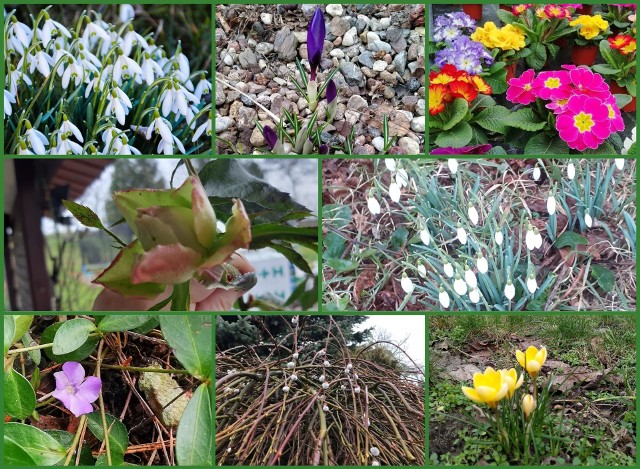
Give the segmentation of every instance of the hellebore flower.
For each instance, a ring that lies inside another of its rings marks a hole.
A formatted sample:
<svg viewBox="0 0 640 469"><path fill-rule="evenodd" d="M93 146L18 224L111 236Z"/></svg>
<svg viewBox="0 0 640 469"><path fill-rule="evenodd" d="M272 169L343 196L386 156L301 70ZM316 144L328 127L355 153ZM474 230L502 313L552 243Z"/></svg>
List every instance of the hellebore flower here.
<svg viewBox="0 0 640 469"><path fill-rule="evenodd" d="M526 394L523 398L522 400L521 407L525 415L525 418L528 419L530 415L533 411L535 409L536 403L535 398L530 394Z"/></svg>
<svg viewBox="0 0 640 469"><path fill-rule="evenodd" d="M439 300L443 308L449 308L450 304L450 298L448 294L444 289L443 287L440 287L439 292Z"/></svg>
<svg viewBox="0 0 640 469"><path fill-rule="evenodd" d="M547 352L545 347L543 347L539 350L533 346L529 346L525 352L518 350L516 352L516 358L521 367L529 374L532 379L535 379L538 375L541 368L545 362L547 357Z"/></svg>
<svg viewBox="0 0 640 469"><path fill-rule="evenodd" d="M487 367L483 374L479 372L474 373L473 380L474 388L462 386L462 390L466 397L477 403L484 403L495 409L498 402L506 396L509 390L509 385L501 371L495 370L491 367Z"/></svg>
<svg viewBox="0 0 640 469"><path fill-rule="evenodd" d="M316 71L320 63L322 55L326 33L324 16L321 9L317 8L311 21L307 35L307 42L308 58L311 70L311 81L316 81Z"/></svg>
<svg viewBox="0 0 640 469"><path fill-rule="evenodd" d="M220 268L238 248L248 248L251 238L250 222L241 201L237 199L233 204L231 217L227 220L224 233L217 233L216 217L205 190L197 177L191 176L179 188L166 190L134 190L115 192L114 202L137 238L121 250L109 267L93 281L127 297L152 298L164 291L167 285L181 284L194 278L206 286L218 281L222 273Z"/></svg>
<svg viewBox="0 0 640 469"><path fill-rule="evenodd" d="M90 404L98 399L101 388L101 379L92 376L85 378L85 371L81 364L74 362L65 362L62 367L62 371L54 373L56 384L56 390L51 394L61 401L65 407L69 410L77 417L92 412L94 407Z"/></svg>

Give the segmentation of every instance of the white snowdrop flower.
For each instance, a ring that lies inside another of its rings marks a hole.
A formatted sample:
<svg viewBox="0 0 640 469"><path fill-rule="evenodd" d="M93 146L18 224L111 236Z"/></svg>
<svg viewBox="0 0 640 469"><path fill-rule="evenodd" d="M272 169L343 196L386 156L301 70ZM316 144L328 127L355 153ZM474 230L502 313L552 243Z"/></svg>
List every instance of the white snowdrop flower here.
<svg viewBox="0 0 640 469"><path fill-rule="evenodd" d="M473 225L477 225L479 221L479 215L476 209L470 201L468 208L468 216Z"/></svg>
<svg viewBox="0 0 640 469"><path fill-rule="evenodd" d="M421 240L425 245L429 245L431 240L431 236L429 231L425 225L420 232L420 236Z"/></svg>
<svg viewBox="0 0 640 469"><path fill-rule="evenodd" d="M474 304L477 304L480 300L480 291L476 288L472 288L469 293L469 297L470 301Z"/></svg>
<svg viewBox="0 0 640 469"><path fill-rule="evenodd" d="M353 367L352 363L348 363L346 366L346 368L347 372L351 371Z"/></svg>
<svg viewBox="0 0 640 469"><path fill-rule="evenodd" d="M372 463L372 466L380 466L380 462L376 460L375 459Z"/></svg>
<svg viewBox="0 0 640 469"><path fill-rule="evenodd" d="M458 222L457 227L457 238L460 242L462 245L466 245L467 241L467 236L466 232L462 226L460 222Z"/></svg>
<svg viewBox="0 0 640 469"><path fill-rule="evenodd" d="M82 82L84 78L84 70L82 66L76 61L71 58L69 58L67 63L67 67L64 72L62 78L62 85L63 89L67 89L71 81L75 87L79 86Z"/></svg>
<svg viewBox="0 0 640 469"><path fill-rule="evenodd" d="M329 408L328 405L325 404L323 407L323 411L325 412L329 412Z"/></svg>
<svg viewBox="0 0 640 469"><path fill-rule="evenodd" d="M173 137L172 133L172 129L171 125L168 120L162 118L157 110L154 109L153 120L147 130L145 135L147 140L150 140L154 131L156 134L160 134L163 140L171 141Z"/></svg>
<svg viewBox="0 0 640 469"><path fill-rule="evenodd" d="M180 84L175 82L169 82L166 89L162 93L160 98L162 113L165 117L169 115L170 111L175 113L177 118L179 114L187 117L189 113L189 103L192 102L196 103L200 101L190 92Z"/></svg>
<svg viewBox="0 0 640 469"><path fill-rule="evenodd" d="M325 350L323 349L322 349L316 353L318 354L316 355L323 356L325 355Z"/></svg>
<svg viewBox="0 0 640 469"><path fill-rule="evenodd" d="M330 362L326 360L323 362L323 366L328 367L326 366L330 366Z"/></svg>
<svg viewBox="0 0 640 469"><path fill-rule="evenodd" d="M101 91L104 89L106 83L103 78L105 78L98 73L94 74L93 78L89 78L89 74L85 79L85 82L87 85L85 92L85 98L88 98L92 91L96 92Z"/></svg>
<svg viewBox="0 0 640 469"><path fill-rule="evenodd" d="M135 11L132 5L128 4L121 4L119 10L119 19L121 23L125 23L134 19L135 17Z"/></svg>
<svg viewBox="0 0 640 469"><path fill-rule="evenodd" d="M150 85L154 82L156 78L163 77L164 73L162 69L157 62L153 60L148 52L144 52L142 62L140 67L142 72L142 77L147 84Z"/></svg>
<svg viewBox="0 0 640 469"><path fill-rule="evenodd" d="M329 388L329 383L325 382L323 383L322 384L322 388L325 390Z"/></svg>
<svg viewBox="0 0 640 469"><path fill-rule="evenodd" d="M392 201L397 203L400 201L401 193L400 188L396 182L392 182L389 187L389 196Z"/></svg>
<svg viewBox="0 0 640 469"><path fill-rule="evenodd" d="M82 39L85 45L89 46L90 44L95 43L99 38L106 42L110 47L111 43L111 39L110 36L101 25L96 22L88 22L82 35Z"/></svg>
<svg viewBox="0 0 640 469"><path fill-rule="evenodd" d="M466 264L465 266L465 281L469 287L473 288L477 287L477 279L475 274Z"/></svg>
<svg viewBox="0 0 640 469"><path fill-rule="evenodd" d="M505 297L510 300L514 299L515 293L515 286L512 284L511 279L507 279L507 283L504 290Z"/></svg>
<svg viewBox="0 0 640 469"><path fill-rule="evenodd" d="M552 215L556 212L557 204L554 195L550 192L547 201L547 210L550 215Z"/></svg>
<svg viewBox="0 0 640 469"><path fill-rule="evenodd" d="M636 143L636 127L634 127L631 134L631 138L628 137L624 139L623 146L621 153L623 155L628 155L628 153L634 143Z"/></svg>
<svg viewBox="0 0 640 469"><path fill-rule="evenodd" d="M162 138L158 146L158 152L167 155L171 155L175 154L174 151L174 142L182 154L184 154L185 150L184 146L181 141L172 135L172 141L166 140Z"/></svg>
<svg viewBox="0 0 640 469"><path fill-rule="evenodd" d="M538 286L536 280L535 274L532 272L529 276L527 282L527 288L532 295L537 290Z"/></svg>
<svg viewBox="0 0 640 469"><path fill-rule="evenodd" d="M181 46L179 45L176 53L172 59L178 64L180 74L188 79L191 73L190 68L189 60L181 51Z"/></svg>
<svg viewBox="0 0 640 469"><path fill-rule="evenodd" d="M407 171L401 168L398 168L396 173L395 180L397 184L401 187L407 187L408 185L409 178L408 177Z"/></svg>
<svg viewBox="0 0 640 469"><path fill-rule="evenodd" d="M7 90L4 90L4 111L5 117L11 115L12 113L12 107L11 105L16 103L16 99L14 95L14 94Z"/></svg>
<svg viewBox="0 0 640 469"><path fill-rule="evenodd" d="M541 177L541 171L539 167L537 166L535 166L533 170L533 177L534 181L539 181Z"/></svg>
<svg viewBox="0 0 640 469"><path fill-rule="evenodd" d="M371 447L370 450L370 454L374 457L378 457L380 454L380 452L378 448L376 447Z"/></svg>
<svg viewBox="0 0 640 469"><path fill-rule="evenodd" d="M448 167L452 175L454 175L457 173L459 164L457 160L453 158L451 158L447 160Z"/></svg>
<svg viewBox="0 0 640 469"><path fill-rule="evenodd" d="M44 77L48 77L54 64L52 57L44 51L38 46L35 53L30 53L27 57L27 62L29 65L29 70L30 74L33 74L34 70L38 70Z"/></svg>
<svg viewBox="0 0 640 469"><path fill-rule="evenodd" d="M450 298L448 294L444 289L445 288L441 287L439 289L439 300L442 307L446 309L449 308L450 304Z"/></svg>
<svg viewBox="0 0 640 469"><path fill-rule="evenodd" d="M444 273L448 276L446 277L452 278L454 275L454 270L452 264L447 260L445 260L443 266Z"/></svg>
<svg viewBox="0 0 640 469"><path fill-rule="evenodd" d="M534 245L535 249L540 249L542 246L543 242L541 234L538 228L536 226L533 231L534 235Z"/></svg>
<svg viewBox="0 0 640 469"><path fill-rule="evenodd" d="M293 316L292 321L291 319L292 324L297 324L299 320L299 317L297 316Z"/></svg>
<svg viewBox="0 0 640 469"><path fill-rule="evenodd" d="M527 224L527 230L525 238L525 242L528 250L532 250L535 249L536 242L535 235L533 231L533 228L531 224Z"/></svg>
<svg viewBox="0 0 640 469"><path fill-rule="evenodd" d="M32 128L31 122L26 119L24 123L26 130L24 136L25 141L33 150L36 155L45 155L46 151L45 147L49 145L49 141L41 132L37 130Z"/></svg>
<svg viewBox="0 0 640 469"><path fill-rule="evenodd" d="M202 100L202 96L211 93L212 88L211 81L207 80L204 73L202 73L198 82L193 92L194 96L200 101Z"/></svg>
<svg viewBox="0 0 640 469"><path fill-rule="evenodd" d="M59 137L57 146L51 149L51 155L63 155L78 154L82 154L82 147L78 144L68 139L67 134L63 134L59 136Z"/></svg>
<svg viewBox="0 0 640 469"><path fill-rule="evenodd" d="M29 76L20 69L19 70L12 64L10 64L10 71L7 76L7 80L9 87L9 91L11 95L15 96L18 92L18 83L23 82L27 85L31 86L32 82ZM5 106L6 109L6 103Z"/></svg>
<svg viewBox="0 0 640 469"><path fill-rule="evenodd" d="M134 44L139 44L143 49L147 49L149 46L145 38L138 33L134 30L133 25L129 24L127 31L123 37L123 41L121 46L123 52L126 56L130 56L133 48Z"/></svg>
<svg viewBox="0 0 640 469"><path fill-rule="evenodd" d="M401 282L401 286L405 293L410 294L413 292L414 288L415 288L413 283L406 273L402 274Z"/></svg>
<svg viewBox="0 0 640 469"><path fill-rule="evenodd" d="M121 126L125 124L125 117L129 112L132 107L132 104L127 95L119 88L115 86L108 95L109 102L104 112L107 115L115 115L118 122Z"/></svg>
<svg viewBox="0 0 640 469"><path fill-rule="evenodd" d="M503 235L501 231L497 231L495 234L494 238L497 245L499 246L502 244L503 240Z"/></svg>
<svg viewBox="0 0 640 469"><path fill-rule="evenodd" d="M585 212L584 217L585 223L588 228L591 228L593 224L593 220L590 214L588 208Z"/></svg>
<svg viewBox="0 0 640 469"><path fill-rule="evenodd" d="M44 24L41 30L41 39L45 47L50 43L53 34L62 35L66 36L67 38L71 39L71 35L67 28L58 22L51 19L47 11L44 11L43 14L45 19Z"/></svg>
<svg viewBox="0 0 640 469"><path fill-rule="evenodd" d="M58 132L62 133L66 133L68 135L73 135L80 143L84 142L84 139L80 131L77 126L68 120L67 116L63 112L63 120Z"/></svg>
<svg viewBox="0 0 640 469"><path fill-rule="evenodd" d="M345 385L341 385L340 388L340 389L344 391L345 389L346 391L346 386Z"/></svg>
<svg viewBox="0 0 640 469"><path fill-rule="evenodd" d="M396 163L394 159L390 158L385 158L384 161L386 167L389 171L394 172L396 169Z"/></svg>
<svg viewBox="0 0 640 469"><path fill-rule="evenodd" d="M99 73L99 69L103 67L99 59L93 54L84 48L83 44L79 43L78 45L81 50L78 53L78 61L83 68L88 72Z"/></svg>
<svg viewBox="0 0 640 469"><path fill-rule="evenodd" d="M359 386L356 386L354 389L354 393L359 394L361 390Z"/></svg>
<svg viewBox="0 0 640 469"><path fill-rule="evenodd" d="M290 390L291 389L287 386L284 386L282 389L282 390L284 393L288 393Z"/></svg>
<svg viewBox="0 0 640 469"><path fill-rule="evenodd" d="M210 113L207 120L198 127L194 133L192 140L193 143L198 140L203 133L207 136L210 137L212 133L212 118Z"/></svg>
<svg viewBox="0 0 640 469"><path fill-rule="evenodd" d="M567 176L569 180L573 180L575 176L575 167L573 163L571 161L567 166Z"/></svg>
<svg viewBox="0 0 640 469"><path fill-rule="evenodd" d="M74 56L72 55L66 50L60 44L56 43L53 53L51 56L52 62L54 65L60 62L60 64L57 69L58 76L62 77L65 70L65 65L64 67L66 61L61 61L62 58L74 59Z"/></svg>
<svg viewBox="0 0 640 469"><path fill-rule="evenodd" d="M319 378L318 378L321 383L325 382L326 378L325 379L325 375L320 375Z"/></svg>
<svg viewBox="0 0 640 469"><path fill-rule="evenodd" d="M131 78L142 77L142 70L136 61L126 56L123 52L123 50L118 50L118 56L113 65L113 78L120 86L123 80L127 80Z"/></svg>
<svg viewBox="0 0 640 469"><path fill-rule="evenodd" d="M292 369L295 365L295 364L292 360L290 363L289 361L286 365L288 369Z"/></svg>
<svg viewBox="0 0 640 469"><path fill-rule="evenodd" d="M355 374L353 376L356 381L359 377L357 373L353 373Z"/></svg>
<svg viewBox="0 0 640 469"><path fill-rule="evenodd" d="M614 161L616 168L620 171L622 171L624 167L625 162L624 158L615 158ZM627 140L626 138L625 141Z"/></svg>
<svg viewBox="0 0 640 469"><path fill-rule="evenodd" d="M426 277L426 267L424 263L420 262L417 267L417 269L419 273L420 276L424 278Z"/></svg>
<svg viewBox="0 0 640 469"><path fill-rule="evenodd" d="M231 453L232 449L231 447L228 447L226 451L228 452L226 453Z"/></svg>
<svg viewBox="0 0 640 469"><path fill-rule="evenodd" d="M479 272L485 274L488 272L488 262L487 260L482 253L481 251L478 256L476 264Z"/></svg>
<svg viewBox="0 0 640 469"><path fill-rule="evenodd" d="M7 43L9 49L13 49L21 55L24 55L25 50L29 48L33 35L33 29L18 21L16 17L12 16L7 30L8 44Z"/></svg>
<svg viewBox="0 0 640 469"><path fill-rule="evenodd" d="M292 354L292 358L293 360L297 360L299 358L299 354L300 353L296 352Z"/></svg>
<svg viewBox="0 0 640 469"><path fill-rule="evenodd" d="M21 138L19 138L18 141L18 149L17 154L20 155L36 155L32 151L28 149L26 142Z"/></svg>
<svg viewBox="0 0 640 469"><path fill-rule="evenodd" d="M459 276L461 275L456 275L456 277L454 281L454 290L455 290L457 294L461 296L466 294L468 290L467 283Z"/></svg>
<svg viewBox="0 0 640 469"><path fill-rule="evenodd" d="M370 191L369 196L367 200L367 205L369 210L372 215L377 215L381 213L381 208L379 203L375 197L373 195L373 191Z"/></svg>
<svg viewBox="0 0 640 469"><path fill-rule="evenodd" d="M298 379L297 375L296 374L292 374L290 377L291 381L297 381Z"/></svg>

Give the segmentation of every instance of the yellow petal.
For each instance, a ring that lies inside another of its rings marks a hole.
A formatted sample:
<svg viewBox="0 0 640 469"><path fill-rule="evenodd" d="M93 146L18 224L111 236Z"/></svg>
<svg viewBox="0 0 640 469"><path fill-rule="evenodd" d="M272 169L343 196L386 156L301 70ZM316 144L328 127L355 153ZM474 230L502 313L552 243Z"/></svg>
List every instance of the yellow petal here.
<svg viewBox="0 0 640 469"><path fill-rule="evenodd" d="M518 362L522 368L525 368L525 355L522 351L518 350L516 350L516 358Z"/></svg>
<svg viewBox="0 0 640 469"><path fill-rule="evenodd" d="M501 398L497 397L499 391L492 387L485 386L481 386L476 389L477 394L482 401L486 403L499 401L498 400ZM505 387L506 389L506 382ZM505 393L506 395L506 390Z"/></svg>
<svg viewBox="0 0 640 469"><path fill-rule="evenodd" d="M464 387L463 385L462 390L466 397L467 397L473 401L479 403L483 403L475 389L468 387Z"/></svg>

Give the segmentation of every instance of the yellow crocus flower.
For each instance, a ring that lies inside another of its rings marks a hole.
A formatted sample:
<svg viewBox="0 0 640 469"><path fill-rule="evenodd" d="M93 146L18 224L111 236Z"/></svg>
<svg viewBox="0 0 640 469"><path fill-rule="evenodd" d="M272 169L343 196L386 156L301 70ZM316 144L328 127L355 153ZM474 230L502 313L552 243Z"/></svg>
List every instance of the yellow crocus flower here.
<svg viewBox="0 0 640 469"><path fill-rule="evenodd" d="M501 374L503 375L503 379L507 382L508 388L507 397L511 398L517 389L520 388L523 383L524 375L522 374L518 377L517 373L514 367L508 370L504 369L500 370Z"/></svg>
<svg viewBox="0 0 640 469"><path fill-rule="evenodd" d="M483 374L479 372L474 373L473 380L473 388L462 386L462 392L471 400L478 403L484 403L495 409L499 401L505 397L509 390L509 384L505 379L503 374L500 370L495 370L491 367L487 367Z"/></svg>
<svg viewBox="0 0 640 469"><path fill-rule="evenodd" d="M527 420L534 409L536 405L536 402L534 397L530 394L526 394L523 398L522 400L521 407L524 413Z"/></svg>
<svg viewBox="0 0 640 469"><path fill-rule="evenodd" d="M547 351L545 347L543 347L539 350L533 346L529 346L525 352L518 350L516 352L516 358L521 367L525 369L530 376L530 377L535 379L538 375L542 366L545 362L547 357Z"/></svg>

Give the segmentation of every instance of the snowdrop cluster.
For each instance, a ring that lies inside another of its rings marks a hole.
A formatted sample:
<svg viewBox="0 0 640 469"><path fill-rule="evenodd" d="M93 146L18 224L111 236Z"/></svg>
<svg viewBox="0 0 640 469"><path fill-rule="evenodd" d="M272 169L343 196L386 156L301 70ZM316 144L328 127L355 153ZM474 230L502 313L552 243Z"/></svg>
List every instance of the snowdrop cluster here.
<svg viewBox="0 0 640 469"><path fill-rule="evenodd" d="M46 8L31 20L31 25L20 22L14 11L5 14L5 81L4 100L5 140L9 153L24 155L112 154L127 155L146 153L171 154L196 152L211 135L211 105L205 103L204 96L211 93L211 84L203 71L193 70L179 43L171 56L155 42L153 34L140 35L131 24L136 12L131 5L121 5L119 17L115 24L108 23L98 14L83 14L75 25L65 25L53 19Z"/></svg>

